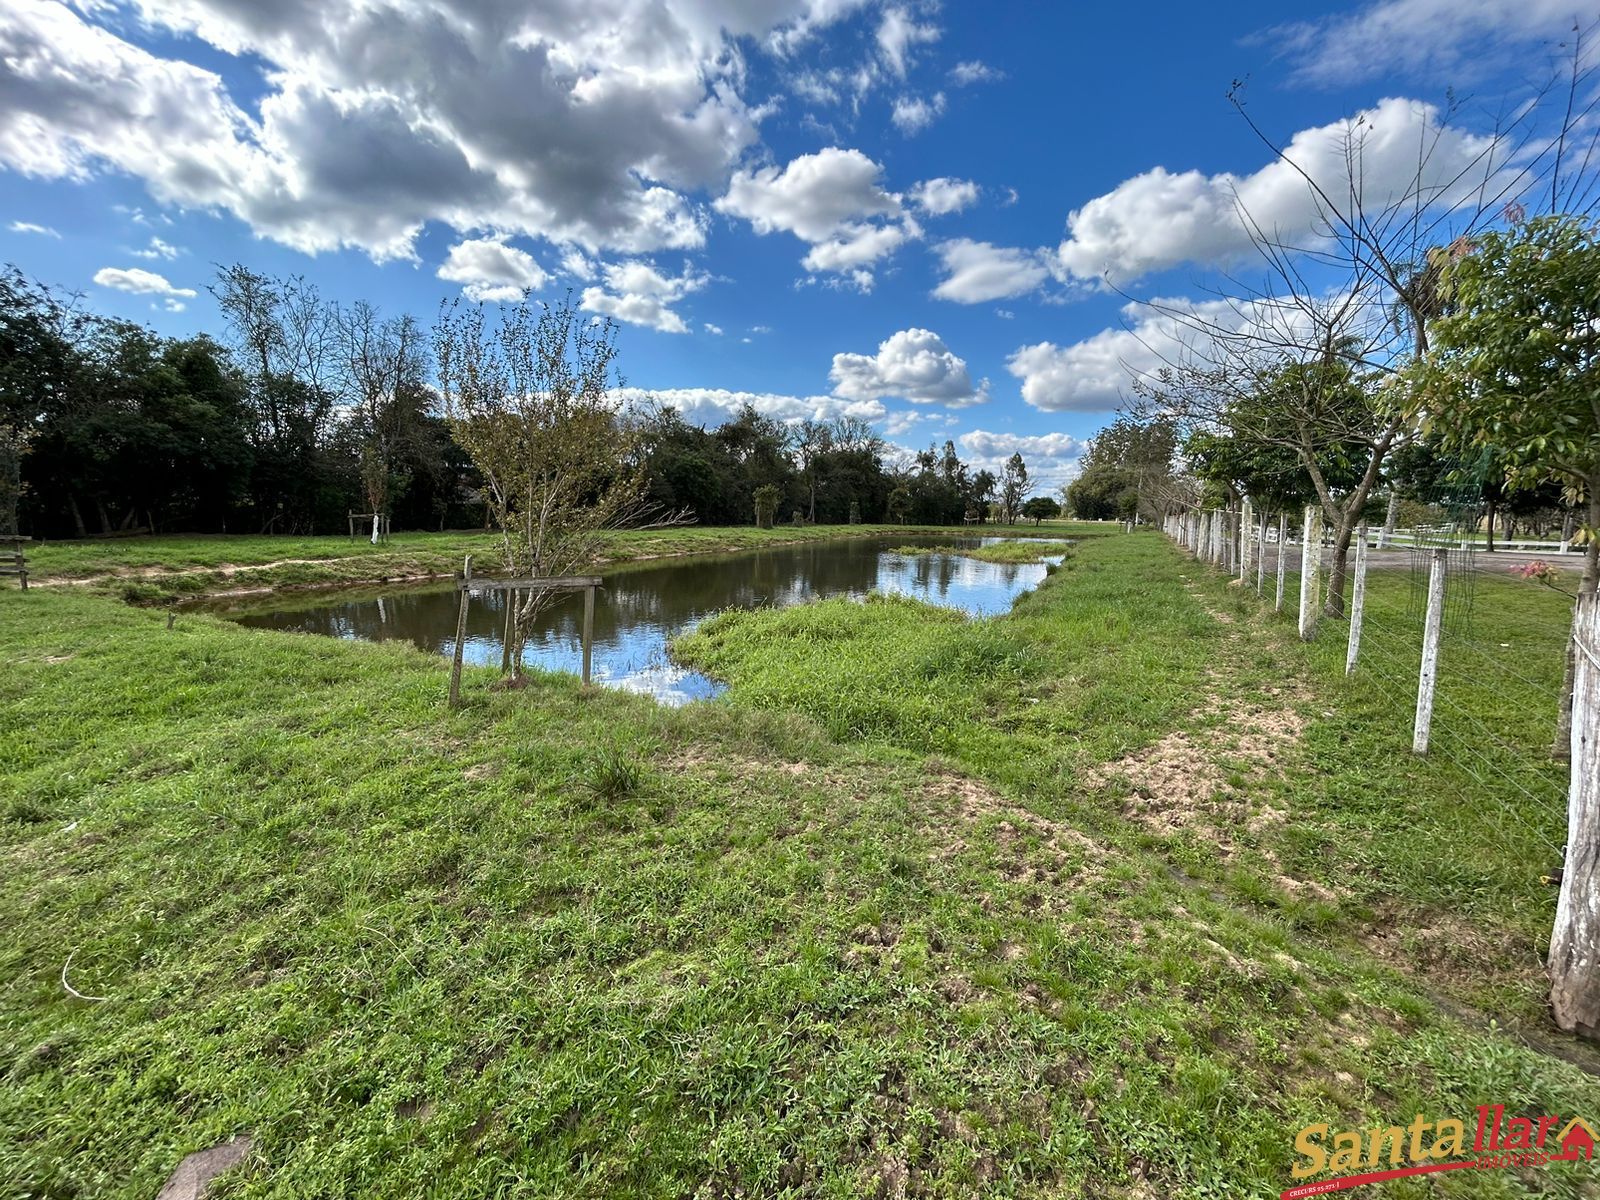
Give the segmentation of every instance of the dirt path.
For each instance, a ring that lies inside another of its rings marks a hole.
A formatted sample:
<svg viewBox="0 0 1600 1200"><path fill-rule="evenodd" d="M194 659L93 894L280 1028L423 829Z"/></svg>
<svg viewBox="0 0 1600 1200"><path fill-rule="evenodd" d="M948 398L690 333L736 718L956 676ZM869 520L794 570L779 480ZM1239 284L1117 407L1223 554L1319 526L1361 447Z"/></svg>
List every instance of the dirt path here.
<svg viewBox="0 0 1600 1200"><path fill-rule="evenodd" d="M1088 787L1120 793L1121 815L1160 836L1192 836L1212 848L1226 866L1258 855L1274 884L1293 897L1335 902L1340 894L1329 886L1290 875L1269 844L1270 834L1285 823L1289 813L1261 798L1261 783L1280 774L1295 754L1306 724L1312 694L1302 681L1290 679L1255 689L1243 677L1249 651L1248 626L1207 602L1192 576L1180 576L1191 596L1225 631L1216 656L1206 671L1207 691L1195 715L1198 729L1173 731L1154 744L1090 771L1084 781Z"/></svg>
<svg viewBox="0 0 1600 1200"><path fill-rule="evenodd" d="M263 570L296 565L321 565L356 561L369 557L362 554L326 558L289 558L254 564L238 564L228 563L182 567L167 567L155 565L115 569L97 574L84 576L72 576L30 575L30 584L36 586L80 586L119 581L191 577L199 575L217 575L229 577L244 571Z"/></svg>

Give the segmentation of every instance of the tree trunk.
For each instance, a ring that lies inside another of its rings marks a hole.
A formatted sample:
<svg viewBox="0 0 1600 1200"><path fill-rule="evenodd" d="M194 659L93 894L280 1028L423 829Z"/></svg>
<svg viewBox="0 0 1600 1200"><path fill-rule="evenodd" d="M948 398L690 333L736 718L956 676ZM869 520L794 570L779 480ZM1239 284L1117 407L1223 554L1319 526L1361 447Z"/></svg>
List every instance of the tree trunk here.
<svg viewBox="0 0 1600 1200"><path fill-rule="evenodd" d="M70 511L74 524L77 536L82 539L88 536L85 523L75 495L68 493L68 499Z"/></svg>
<svg viewBox="0 0 1600 1200"><path fill-rule="evenodd" d="M1379 548L1384 549L1388 547L1393 537L1397 523L1399 506L1399 497L1397 491L1391 490L1389 494L1385 519L1382 534L1379 540Z"/></svg>
<svg viewBox="0 0 1600 1200"><path fill-rule="evenodd" d="M1348 574L1348 558L1354 530L1349 512L1341 511L1335 533L1332 558L1329 571L1328 594L1323 610L1324 615L1335 618L1343 617L1345 610L1345 591Z"/></svg>
<svg viewBox="0 0 1600 1200"><path fill-rule="evenodd" d="M1486 551L1492 554L1495 550L1495 531L1496 505L1494 501L1490 500L1487 505L1486 538Z"/></svg>
<svg viewBox="0 0 1600 1200"><path fill-rule="evenodd" d="M1593 1037L1600 1033L1600 601L1592 591L1580 595L1573 632L1580 644L1576 677L1566 859L1549 957L1552 1010L1559 1028Z"/></svg>
<svg viewBox="0 0 1600 1200"><path fill-rule="evenodd" d="M1551 750L1552 760L1565 761L1570 756L1573 720L1573 709L1577 668L1577 621L1575 615L1572 631L1569 635L1563 681L1561 689L1557 729ZM1584 568L1579 585L1579 598L1596 593L1600 588L1600 542L1592 537L1585 543ZM1596 490L1597 481L1591 480L1588 485L1589 495L1589 527L1600 532L1600 494Z"/></svg>

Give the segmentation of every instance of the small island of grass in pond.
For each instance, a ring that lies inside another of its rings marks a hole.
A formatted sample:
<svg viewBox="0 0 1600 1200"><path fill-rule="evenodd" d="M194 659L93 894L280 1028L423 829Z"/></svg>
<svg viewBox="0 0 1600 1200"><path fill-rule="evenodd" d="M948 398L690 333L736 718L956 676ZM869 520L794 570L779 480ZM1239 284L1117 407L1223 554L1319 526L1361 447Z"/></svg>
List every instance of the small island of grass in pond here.
<svg viewBox="0 0 1600 1200"><path fill-rule="evenodd" d="M958 555L996 564L1027 564L1065 557L1070 551L1072 543L1066 541L1026 540L1009 540L976 547L961 547L946 545L901 545L892 552L905 556L940 554Z"/></svg>

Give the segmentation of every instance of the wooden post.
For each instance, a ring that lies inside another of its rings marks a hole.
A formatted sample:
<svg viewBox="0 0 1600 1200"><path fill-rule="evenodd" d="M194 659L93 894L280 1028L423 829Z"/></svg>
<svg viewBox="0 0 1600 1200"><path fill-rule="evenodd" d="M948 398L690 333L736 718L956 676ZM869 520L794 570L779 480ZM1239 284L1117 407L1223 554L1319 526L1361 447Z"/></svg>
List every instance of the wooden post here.
<svg viewBox="0 0 1600 1200"><path fill-rule="evenodd" d="M1299 636L1304 641L1314 640L1317 629L1319 605L1319 574L1321 551L1321 511L1318 505L1306 505L1303 520L1299 610Z"/></svg>
<svg viewBox="0 0 1600 1200"><path fill-rule="evenodd" d="M592 640L596 590L592 585L584 590L584 606L582 636L582 670L581 675L582 683L587 686L591 681Z"/></svg>
<svg viewBox="0 0 1600 1200"><path fill-rule="evenodd" d="M1600 1026L1600 868L1600 600L1592 593L1578 597L1573 631L1576 654L1571 731L1571 767L1568 806L1567 848L1549 958L1553 1015L1559 1028L1592 1036Z"/></svg>
<svg viewBox="0 0 1600 1200"><path fill-rule="evenodd" d="M1413 753L1424 756L1428 751L1435 694L1445 589L1445 571L1448 551L1441 548L1433 551L1431 559L1413 743Z"/></svg>
<svg viewBox="0 0 1600 1200"><path fill-rule="evenodd" d="M1240 539L1240 564L1239 577L1242 581L1247 579L1253 567L1254 516L1252 501L1247 497L1243 502L1239 525Z"/></svg>
<svg viewBox="0 0 1600 1200"><path fill-rule="evenodd" d="M512 645L515 629L515 614L518 594L516 590L505 592L506 602L506 614L503 635L502 662L502 673L510 672L513 656Z"/></svg>
<svg viewBox="0 0 1600 1200"><path fill-rule="evenodd" d="M452 666L449 700L449 706L453 709L459 707L460 680L462 670L468 606L470 600L471 564L471 556L467 555L465 559Z"/></svg>
<svg viewBox="0 0 1600 1200"><path fill-rule="evenodd" d="M1367 540L1368 534L1367 527L1364 523L1358 527L1357 535L1358 539L1351 606L1349 635L1345 668L1347 676L1353 673L1358 660L1364 611L1368 548Z"/></svg>

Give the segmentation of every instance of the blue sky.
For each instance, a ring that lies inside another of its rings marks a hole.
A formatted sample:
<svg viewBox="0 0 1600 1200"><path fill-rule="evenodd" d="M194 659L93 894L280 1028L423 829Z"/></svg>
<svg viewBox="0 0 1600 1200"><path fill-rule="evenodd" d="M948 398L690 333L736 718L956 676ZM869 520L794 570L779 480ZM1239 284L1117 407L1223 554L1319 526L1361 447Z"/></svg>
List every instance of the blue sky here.
<svg viewBox="0 0 1600 1200"><path fill-rule="evenodd" d="M1420 137L1438 138L1446 160L1471 158L1501 97L1542 75L1572 10L1549 0L1382 0L1358 7L1274 4L1039 5L840 0L387 0L355 6L309 0L12 0L0 16L0 254L40 280L83 292L90 306L178 334L220 327L206 284L219 262L308 276L333 300L365 299L430 320L443 298L565 294L621 322L621 367L630 386L660 393L706 423L750 395L775 416L861 414L901 447L954 437L967 458L991 463L1020 448L1046 486L1069 478L1083 442L1114 416L1141 316L1127 295L1202 299L1221 271L1251 269L1233 197L1279 229L1307 225L1303 187L1286 177L1226 99L1239 78L1252 115L1313 171L1337 143L1340 123L1364 114L1378 146L1372 170L1402 172ZM1437 107L1451 85L1468 100L1443 132Z"/></svg>

